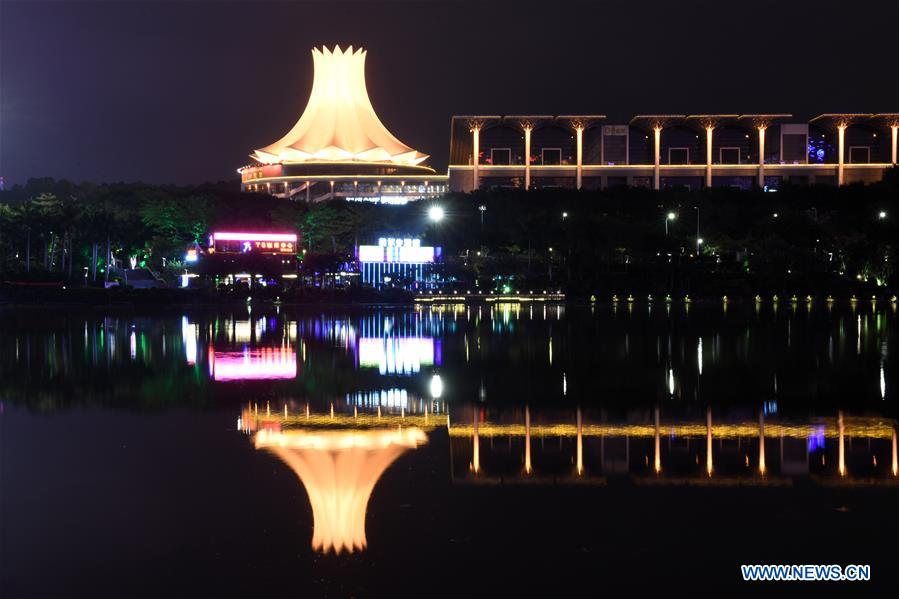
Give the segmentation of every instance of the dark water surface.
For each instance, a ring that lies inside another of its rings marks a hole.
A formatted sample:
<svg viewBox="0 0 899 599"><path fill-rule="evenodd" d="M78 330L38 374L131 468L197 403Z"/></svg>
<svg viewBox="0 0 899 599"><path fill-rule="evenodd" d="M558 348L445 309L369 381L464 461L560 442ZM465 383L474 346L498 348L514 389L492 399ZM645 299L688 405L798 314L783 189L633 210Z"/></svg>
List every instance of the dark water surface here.
<svg viewBox="0 0 899 599"><path fill-rule="evenodd" d="M651 591L765 590L740 581L740 563L871 564L872 582L831 585L853 593L896 590L897 499L897 315L894 303L814 304L672 305L643 303L576 307L551 304L386 308L268 308L162 310L8 309L0 311L0 597L316 596L580 595Z"/></svg>

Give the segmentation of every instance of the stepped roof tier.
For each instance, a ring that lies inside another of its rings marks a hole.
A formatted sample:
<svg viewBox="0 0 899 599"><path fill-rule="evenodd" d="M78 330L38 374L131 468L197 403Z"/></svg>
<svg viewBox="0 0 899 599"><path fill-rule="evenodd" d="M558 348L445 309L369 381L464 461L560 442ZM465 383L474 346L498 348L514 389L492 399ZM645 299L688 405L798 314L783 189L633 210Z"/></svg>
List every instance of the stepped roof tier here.
<svg viewBox="0 0 899 599"><path fill-rule="evenodd" d="M373 164L413 167L420 165L428 156L408 147L391 134L377 117L368 95L365 82L365 65L366 51L360 48L354 51L352 46L344 50L336 45L333 51L325 47L313 49L314 76L313 85L305 110L299 120L287 134L275 143L256 150L250 157L262 164L318 163Z"/></svg>

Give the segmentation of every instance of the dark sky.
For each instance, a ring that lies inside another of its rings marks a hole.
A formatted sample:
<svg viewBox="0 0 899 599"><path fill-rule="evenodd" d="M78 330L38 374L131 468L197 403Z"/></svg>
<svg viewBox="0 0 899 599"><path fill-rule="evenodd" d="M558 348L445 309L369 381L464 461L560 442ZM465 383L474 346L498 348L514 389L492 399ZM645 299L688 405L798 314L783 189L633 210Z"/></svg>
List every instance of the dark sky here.
<svg viewBox="0 0 899 599"><path fill-rule="evenodd" d="M0 172L9 184L43 175L77 180L191 183L236 177L235 168L249 161L246 154L281 137L301 115L312 82L311 46L360 43L368 49L367 69L369 94L382 121L401 141L432 156L431 164L442 172L446 165L452 114L608 114L610 124L622 123L637 113L710 113L789 112L803 118L826 112L899 112L899 4L896 0L742 1L671 0L503 2L424 1L222 2L209 1L97 2L0 0Z"/></svg>

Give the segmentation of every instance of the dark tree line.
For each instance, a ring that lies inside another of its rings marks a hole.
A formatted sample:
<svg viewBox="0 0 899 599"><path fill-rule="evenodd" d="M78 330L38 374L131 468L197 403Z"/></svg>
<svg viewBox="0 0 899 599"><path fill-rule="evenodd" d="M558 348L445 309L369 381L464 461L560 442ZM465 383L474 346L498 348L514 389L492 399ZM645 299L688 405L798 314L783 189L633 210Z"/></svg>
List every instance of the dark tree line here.
<svg viewBox="0 0 899 599"><path fill-rule="evenodd" d="M891 292L899 286L893 266L899 224L899 173L893 168L883 182L866 186L785 186L776 193L722 189L702 191L620 188L597 191L538 190L534 191L496 190L446 196L438 200L394 206L339 201L309 204L238 191L232 182L188 187L118 184L94 185L40 178L0 193L0 272L5 280L39 278L98 282L109 276L108 263L121 268L133 260L152 269L173 274L181 270L185 249L215 229L292 230L301 234L301 255L308 265L335 263L352 256L356 244L375 243L382 236L413 236L444 248L446 272L456 285L484 289L558 287L581 293L645 290L653 292L712 291L717 287L781 289L796 292L816 292L838 285ZM436 224L426 216L432 202L441 204L447 216Z"/></svg>

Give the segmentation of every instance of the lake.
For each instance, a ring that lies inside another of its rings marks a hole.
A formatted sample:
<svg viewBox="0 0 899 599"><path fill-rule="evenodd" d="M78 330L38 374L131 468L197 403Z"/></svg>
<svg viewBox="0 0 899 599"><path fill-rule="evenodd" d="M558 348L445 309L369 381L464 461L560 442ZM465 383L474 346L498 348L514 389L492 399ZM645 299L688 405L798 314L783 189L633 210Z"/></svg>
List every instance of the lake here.
<svg viewBox="0 0 899 599"><path fill-rule="evenodd" d="M899 578L893 563L897 524L897 312L894 303L765 302L692 304L638 301L578 306L550 303L378 307L98 308L45 307L0 309L0 596L12 597L309 596L535 595L716 588L739 590L741 563L871 564L871 582L853 585L855 592L894 588Z"/></svg>

